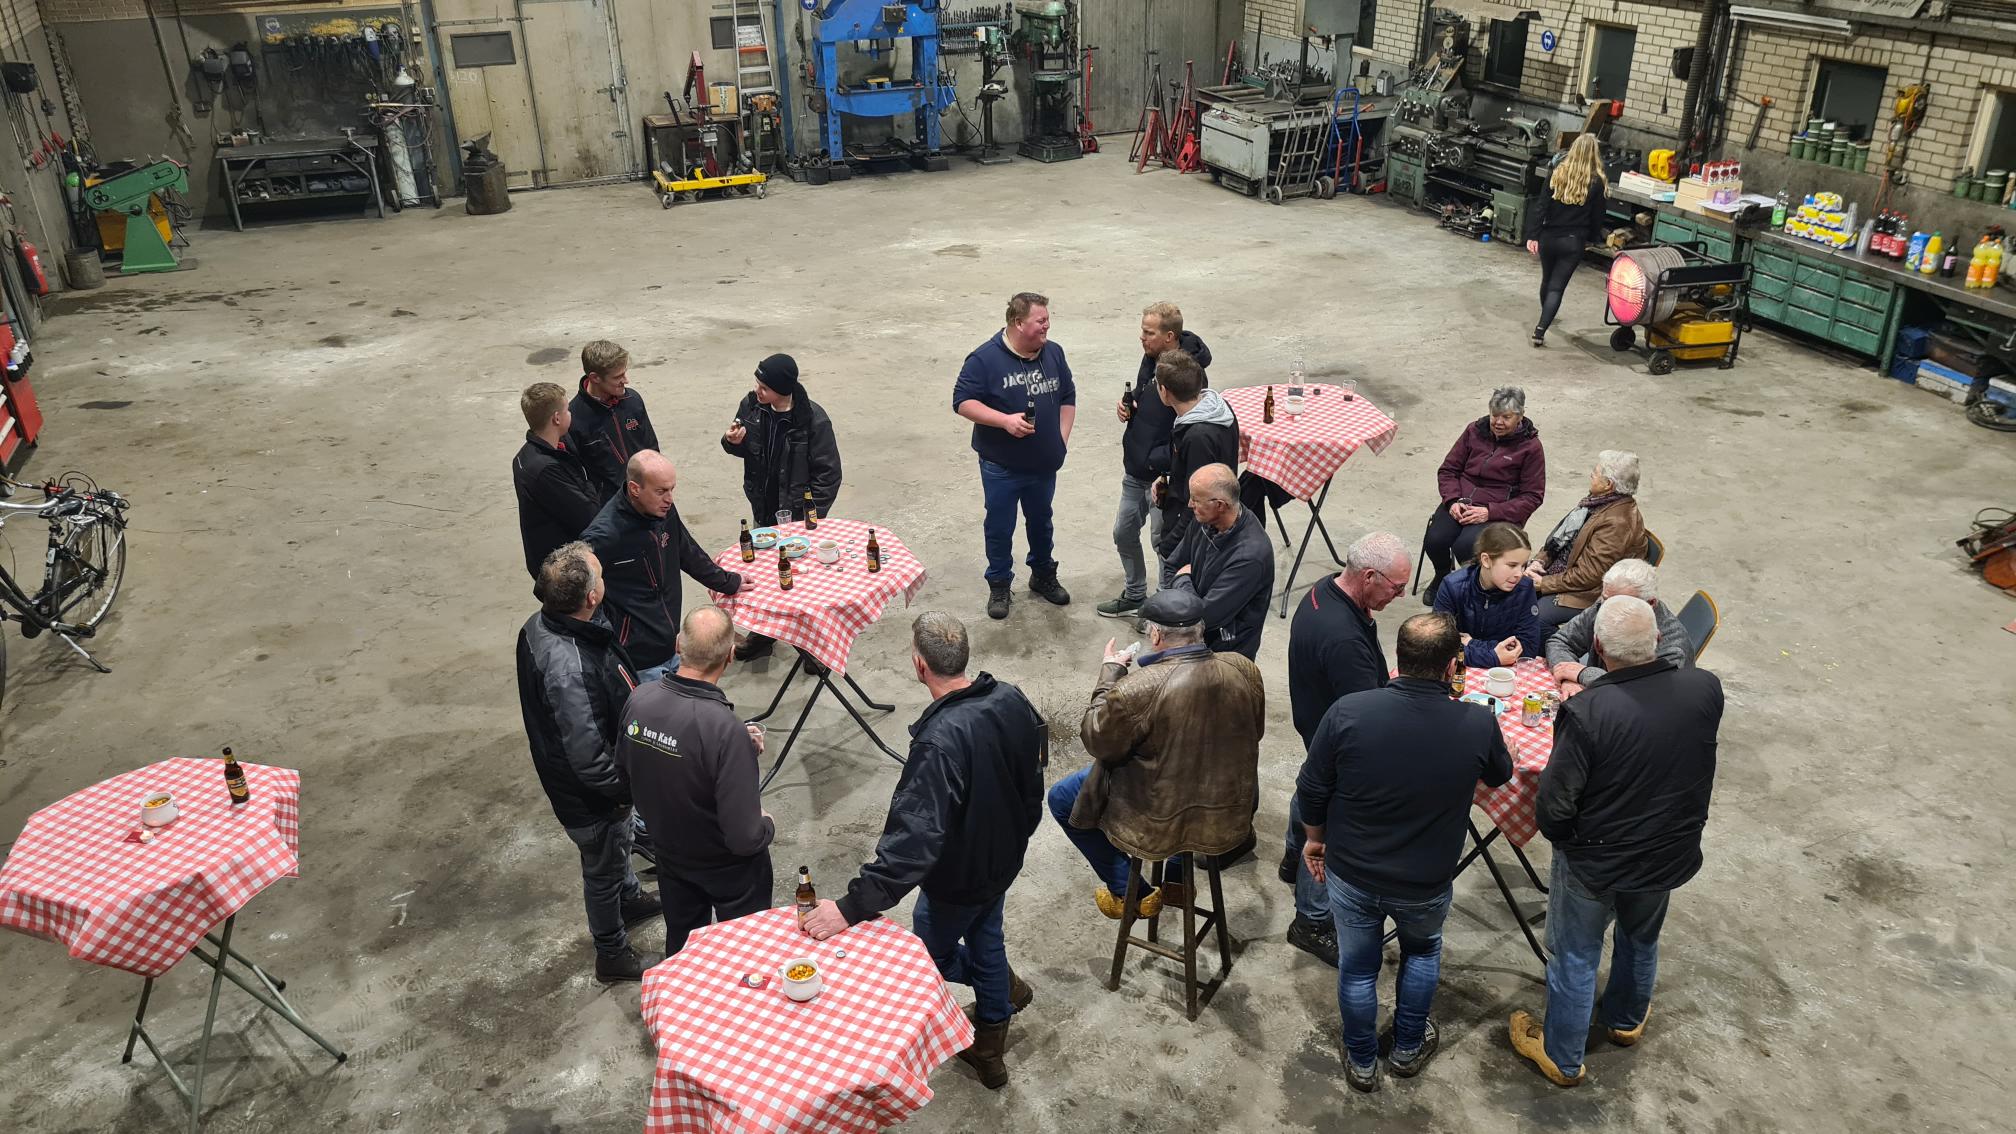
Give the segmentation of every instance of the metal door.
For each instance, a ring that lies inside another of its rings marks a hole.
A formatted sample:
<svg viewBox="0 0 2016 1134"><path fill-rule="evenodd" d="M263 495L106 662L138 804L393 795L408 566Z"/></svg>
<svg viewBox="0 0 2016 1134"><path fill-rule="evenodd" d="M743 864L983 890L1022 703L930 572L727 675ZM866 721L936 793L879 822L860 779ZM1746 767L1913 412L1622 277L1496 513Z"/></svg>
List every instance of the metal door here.
<svg viewBox="0 0 2016 1134"><path fill-rule="evenodd" d="M1162 98L1169 98L1169 83L1183 80L1185 59L1193 61L1197 86L1218 85L1227 45L1218 41L1218 0L1158 0L1152 4L1118 0L1091 0L1080 5L1083 44L1095 48L1090 88L1093 120L1099 133L1133 131L1150 96L1146 86L1152 79L1144 64L1151 49L1162 66Z"/></svg>
<svg viewBox="0 0 2016 1134"><path fill-rule="evenodd" d="M639 168L632 148L628 105L613 8L608 0L436 0L434 31L459 143L490 134L490 147L505 162L508 183L515 187L559 185L635 174Z"/></svg>

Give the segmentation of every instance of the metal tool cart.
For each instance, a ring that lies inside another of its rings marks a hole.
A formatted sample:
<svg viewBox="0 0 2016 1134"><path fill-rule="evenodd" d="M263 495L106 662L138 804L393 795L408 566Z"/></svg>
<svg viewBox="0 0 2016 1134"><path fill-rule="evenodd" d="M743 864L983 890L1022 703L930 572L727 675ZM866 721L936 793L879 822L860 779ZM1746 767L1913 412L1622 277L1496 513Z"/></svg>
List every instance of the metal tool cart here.
<svg viewBox="0 0 2016 1134"><path fill-rule="evenodd" d="M368 133L356 136L269 142L216 149L225 196L235 228L244 230L242 209L296 201L368 198L382 220L386 214L375 165L379 139Z"/></svg>

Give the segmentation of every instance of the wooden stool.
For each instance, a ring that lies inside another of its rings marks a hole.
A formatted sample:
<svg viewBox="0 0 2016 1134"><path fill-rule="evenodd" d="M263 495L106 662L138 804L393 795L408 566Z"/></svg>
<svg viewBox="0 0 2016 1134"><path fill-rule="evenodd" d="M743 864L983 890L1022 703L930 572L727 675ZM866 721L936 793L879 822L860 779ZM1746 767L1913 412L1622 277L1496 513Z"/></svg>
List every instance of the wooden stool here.
<svg viewBox="0 0 2016 1134"><path fill-rule="evenodd" d="M1144 939L1132 935L1142 891L1143 859L1129 857L1130 879L1114 953L1108 989L1118 991L1126 950L1130 945L1183 964L1188 1019L1195 1022L1202 1001L1207 1001L1222 984L1231 967L1231 943L1223 912L1224 903L1219 869L1213 857L1185 851L1188 861L1184 888L1182 949L1175 949L1158 941L1160 911L1148 920L1148 936ZM1215 926L1220 967L1217 976L1203 986L1201 1001L1197 969L1198 949ZM1213 907L1202 910L1195 905L1195 880L1200 872L1208 876ZM1163 884L1165 860L1152 863L1152 881L1157 887Z"/></svg>

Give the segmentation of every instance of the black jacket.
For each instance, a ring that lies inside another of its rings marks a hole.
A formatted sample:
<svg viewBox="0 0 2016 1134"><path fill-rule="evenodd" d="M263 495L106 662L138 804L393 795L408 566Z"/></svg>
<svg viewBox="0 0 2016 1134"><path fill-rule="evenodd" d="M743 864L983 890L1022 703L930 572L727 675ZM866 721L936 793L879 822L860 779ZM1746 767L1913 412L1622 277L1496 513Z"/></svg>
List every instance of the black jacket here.
<svg viewBox="0 0 2016 1134"><path fill-rule="evenodd" d="M1701 837L1707 820L1716 762L1717 734L1724 704L1719 678L1702 668L1678 669L1665 660L1610 672L1561 705L1556 723L1554 748L1540 782L1536 811L1538 824L1584 886L1598 893L1666 891L1686 883L1702 866Z"/></svg>
<svg viewBox="0 0 2016 1134"><path fill-rule="evenodd" d="M1191 566L1190 574L1177 576L1174 585L1190 589L1204 601L1205 642L1216 652L1237 652L1252 660L1257 654L1274 580L1275 560L1270 541L1252 511L1243 508L1233 527L1222 533L1194 523L1171 563L1176 567Z"/></svg>
<svg viewBox="0 0 2016 1134"><path fill-rule="evenodd" d="M513 459L513 479L518 505L521 536L528 571L536 578L540 563L556 548L577 539L599 511L603 500L594 488L578 456L570 447L555 448L528 430L526 442Z"/></svg>
<svg viewBox="0 0 2016 1134"><path fill-rule="evenodd" d="M616 721L634 682L622 650L599 611L592 622L542 613L534 615L519 632L516 649L518 685L522 717L535 767L557 818L565 828L584 827L609 818L615 809L630 802L631 793L612 760Z"/></svg>
<svg viewBox="0 0 2016 1134"><path fill-rule="evenodd" d="M683 571L711 590L731 595L740 589L742 576L719 567L686 530L675 504L662 519L641 514L631 504L626 492L611 497L580 537L592 545L602 563L609 617L619 641L639 670L654 668L673 657L683 600L680 576Z"/></svg>
<svg viewBox="0 0 2016 1134"><path fill-rule="evenodd" d="M1544 194L1539 205L1528 210L1526 239L1537 240L1549 235L1579 235L1586 244L1600 244L1607 206L1604 178L1598 177L1592 182L1583 205L1570 205L1557 200L1550 187Z"/></svg>
<svg viewBox="0 0 2016 1134"><path fill-rule="evenodd" d="M774 837L774 822L762 814L759 789L758 754L745 726L717 686L669 674L633 692L620 717L615 761L628 778L638 812L645 821L662 870L717 868L742 864L766 852Z"/></svg>
<svg viewBox="0 0 2016 1134"><path fill-rule="evenodd" d="M627 462L638 450L659 450L659 443L642 398L634 388L626 388L624 395L613 406L587 393L585 375L577 394L569 401L572 421L567 440L569 448L578 453L600 500L620 492L625 479Z"/></svg>
<svg viewBox="0 0 2016 1134"><path fill-rule="evenodd" d="M1006 892L1021 869L1029 839L1041 822L1047 725L1020 690L983 672L968 687L933 702L911 728L912 740L872 862L864 866L837 904L850 925L895 907L914 886L947 905L977 905L991 902Z"/></svg>
<svg viewBox="0 0 2016 1134"><path fill-rule="evenodd" d="M1136 407L1123 432L1123 466L1126 474L1142 481L1148 481L1169 471L1171 434L1176 416L1173 410L1161 402L1153 374L1158 357L1144 354L1133 387ZM1178 347L1187 352L1207 371L1212 357L1208 346L1193 332L1186 330L1179 334Z"/></svg>
<svg viewBox="0 0 2016 1134"><path fill-rule="evenodd" d="M1210 464L1223 464L1236 471L1239 459L1239 431L1236 415L1218 392L1206 390L1193 410L1179 417L1173 429L1170 463L1163 505L1163 527L1155 549L1166 560L1182 542L1194 520L1188 506L1188 488L1191 474Z"/></svg>
<svg viewBox="0 0 2016 1134"><path fill-rule="evenodd" d="M1329 707L1344 695L1386 686L1390 672L1374 621L1336 586L1337 575L1319 582L1298 607L1290 626L1288 650L1289 689L1293 722L1307 747Z"/></svg>
<svg viewBox="0 0 2016 1134"><path fill-rule="evenodd" d="M830 516L842 478L840 455L832 426L826 411L802 394L795 398L791 412L783 415L759 404L753 392L744 396L735 417L745 428L745 439L739 446L721 439L722 450L744 460L743 490L755 513L750 519L755 527L773 523L776 511L789 508L800 521L804 515L804 495L809 488L821 517Z"/></svg>

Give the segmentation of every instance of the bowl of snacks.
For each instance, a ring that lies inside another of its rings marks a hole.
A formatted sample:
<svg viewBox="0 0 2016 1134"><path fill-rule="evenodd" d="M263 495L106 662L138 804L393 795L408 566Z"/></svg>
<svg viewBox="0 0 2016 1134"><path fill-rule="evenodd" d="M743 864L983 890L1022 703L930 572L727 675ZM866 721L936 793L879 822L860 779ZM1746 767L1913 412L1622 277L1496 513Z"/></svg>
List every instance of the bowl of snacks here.
<svg viewBox="0 0 2016 1134"><path fill-rule="evenodd" d="M777 542L777 546L782 550L787 559L796 559L808 553L812 547L811 541L806 537L799 535L785 536Z"/></svg>
<svg viewBox="0 0 2016 1134"><path fill-rule="evenodd" d="M141 802L141 820L143 827L156 828L164 827L175 821L178 816L178 809L170 793L163 791L156 791L145 796Z"/></svg>
<svg viewBox="0 0 2016 1134"><path fill-rule="evenodd" d="M780 966L784 994L791 1000L801 1002L809 1001L818 995L822 988L821 977L815 962L808 955L790 959Z"/></svg>
<svg viewBox="0 0 2016 1134"><path fill-rule="evenodd" d="M775 547L781 534L775 527L761 527L751 530L751 536L754 547L760 550L767 550Z"/></svg>

